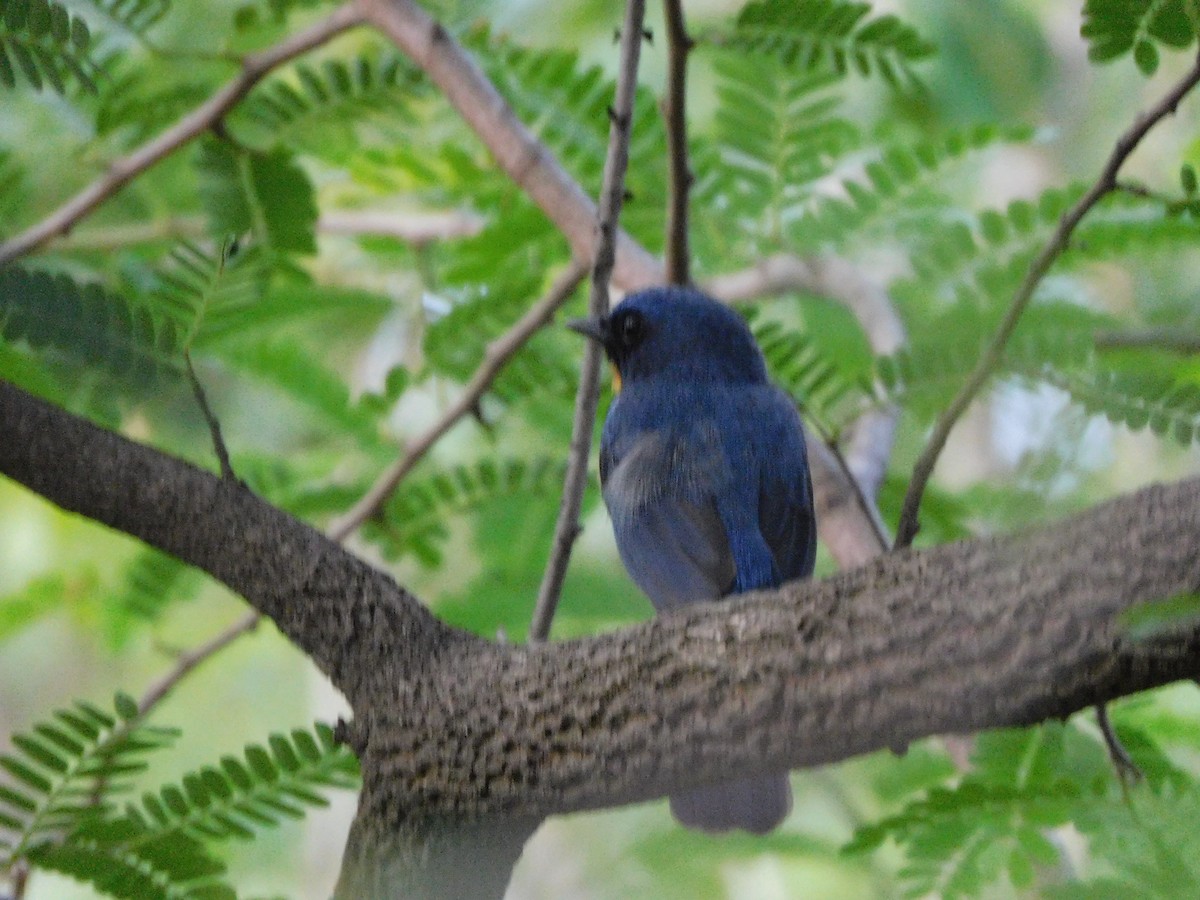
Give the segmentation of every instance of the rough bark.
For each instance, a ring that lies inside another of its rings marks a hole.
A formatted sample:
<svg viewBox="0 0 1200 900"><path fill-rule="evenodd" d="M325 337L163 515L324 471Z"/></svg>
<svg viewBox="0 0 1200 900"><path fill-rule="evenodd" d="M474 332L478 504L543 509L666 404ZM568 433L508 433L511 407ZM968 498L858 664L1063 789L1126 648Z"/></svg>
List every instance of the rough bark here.
<svg viewBox="0 0 1200 900"><path fill-rule="evenodd" d="M96 427L0 382L0 471L63 507L132 534L205 569L262 610L348 694L356 717L343 733L362 758L364 783L344 884L385 896L392 872L438 879L432 860L454 860L462 827L492 848L490 858L503 868L540 817L646 799L728 776L821 764L928 735L1037 722L1200 672L1200 627L1194 621L1138 641L1123 627L1121 613L1134 605L1200 591L1200 478L1142 490L1043 529L1009 539L985 539L890 555L831 578L695 608L591 639L525 647L491 643L444 626L387 576L231 482ZM417 894L438 892L429 882L409 882ZM442 866L461 878L464 865Z"/></svg>

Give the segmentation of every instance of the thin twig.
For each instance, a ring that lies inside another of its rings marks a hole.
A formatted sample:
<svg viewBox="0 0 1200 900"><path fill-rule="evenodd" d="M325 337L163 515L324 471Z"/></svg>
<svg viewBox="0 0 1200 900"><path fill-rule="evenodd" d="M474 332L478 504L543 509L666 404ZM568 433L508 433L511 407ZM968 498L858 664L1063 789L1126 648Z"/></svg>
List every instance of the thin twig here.
<svg viewBox="0 0 1200 900"><path fill-rule="evenodd" d="M1120 740L1110 720L1106 703L1102 702L1095 705L1098 726L1106 746L1112 764L1119 778L1123 788L1141 779L1144 775Z"/></svg>
<svg viewBox="0 0 1200 900"><path fill-rule="evenodd" d="M204 644L180 655L172 669L152 685L143 695L138 705L139 718L144 718L181 680L202 663L232 643L242 635L253 631L262 619L262 613L253 611Z"/></svg>
<svg viewBox="0 0 1200 900"><path fill-rule="evenodd" d="M184 350L184 356L186 371L193 393L208 427L215 453L219 461L222 478L233 482L236 478L222 434L219 422L209 405L206 394L196 374L189 350Z"/></svg>
<svg viewBox="0 0 1200 900"><path fill-rule="evenodd" d="M355 3L347 3L337 9L326 19L268 49L246 56L242 62L242 71L206 101L161 134L108 165L106 172L41 221L0 246L0 267L40 247L53 238L67 233L80 221L136 177L185 144L204 133L220 120L269 72L362 22L364 17Z"/></svg>
<svg viewBox="0 0 1200 900"><path fill-rule="evenodd" d="M643 29L644 0L628 0L621 32L620 59L615 101L610 113L611 124L598 213L598 233L589 294L589 313L594 316L605 315L609 308L609 285L615 262L619 218L624 196L624 183ZM580 530L579 516L588 475L588 462L599 395L599 375L602 353L598 344L589 340L585 344L579 389L577 393L569 458L561 503L548 562L539 591L530 631L530 640L539 641L547 637L561 591L572 549Z"/></svg>
<svg viewBox="0 0 1200 900"><path fill-rule="evenodd" d="M354 236L379 236L392 238L417 247L437 241L474 236L483 228L483 217L466 211L452 210L421 212L358 210L334 210L321 212L315 228L319 234ZM98 252L112 251L140 244L202 238L206 233L205 220L199 216L183 216L148 222L136 222L105 227L82 228L53 241L51 246L55 251Z"/></svg>
<svg viewBox="0 0 1200 900"><path fill-rule="evenodd" d="M1157 350L1184 355L1200 354L1200 334L1193 332L1189 333L1167 328L1159 329L1098 331L1094 336L1094 344L1097 350L1105 351L1135 349Z"/></svg>
<svg viewBox="0 0 1200 900"><path fill-rule="evenodd" d="M693 42L687 33L681 0L663 0L668 38L668 79L664 107L669 166L669 192L666 239L666 265L667 279L670 283L683 285L690 284L689 211L689 194L693 176L688 161L686 114L686 83L687 61Z"/></svg>
<svg viewBox="0 0 1200 900"><path fill-rule="evenodd" d="M570 296L586 274L586 266L573 259L567 269L555 282L547 294L535 304L506 332L488 345L482 361L456 402L439 420L408 447L403 457L383 472L364 496L342 517L330 526L328 533L331 539L340 542L378 512L399 483L425 455L433 445L463 417L471 413L503 367L533 335L550 321L557 310Z"/></svg>
<svg viewBox="0 0 1200 900"><path fill-rule="evenodd" d="M1127 131L1119 137L1098 179L1077 203L1063 216L1053 234L1031 265L997 331L967 380L938 420L924 449L917 460L900 515L895 545L897 549L910 546L919 528L918 513L924 490L951 431L1000 362L1009 339L1038 285L1056 260L1066 250L1074 229L1089 211L1106 195L1117 188L1117 174L1126 159L1155 124L1174 111L1184 96L1200 82L1200 57L1191 68L1157 104L1137 118Z"/></svg>

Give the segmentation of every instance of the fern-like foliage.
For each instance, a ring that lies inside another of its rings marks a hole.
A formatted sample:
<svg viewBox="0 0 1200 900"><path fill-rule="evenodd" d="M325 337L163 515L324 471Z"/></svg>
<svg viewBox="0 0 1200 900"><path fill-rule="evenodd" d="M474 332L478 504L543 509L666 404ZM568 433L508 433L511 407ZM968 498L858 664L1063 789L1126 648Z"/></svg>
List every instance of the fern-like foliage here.
<svg viewBox="0 0 1200 900"><path fill-rule="evenodd" d="M172 4L171 0L87 0L87 4L98 12L106 19L121 29L139 38L145 39L151 30L171 11Z"/></svg>
<svg viewBox="0 0 1200 900"><path fill-rule="evenodd" d="M152 294L152 302L174 321L180 334L182 347L191 347L210 328L221 329L224 318L235 317L260 301L267 286L270 270L260 248L252 247L237 251L229 240L214 254L192 242L183 242L170 251L168 263L156 273L157 288Z"/></svg>
<svg viewBox="0 0 1200 900"><path fill-rule="evenodd" d="M781 325L776 322L755 322L752 329L765 357L772 379L791 394L799 406L825 436L836 436L857 412L861 412L870 398L861 385L850 379L810 335Z"/></svg>
<svg viewBox="0 0 1200 900"><path fill-rule="evenodd" d="M247 151L220 140L208 140L201 144L197 162L201 199L209 217L212 233L220 239L251 233L262 246L276 253L314 253L317 210L312 184L287 149L278 149L265 153Z"/></svg>
<svg viewBox="0 0 1200 900"><path fill-rule="evenodd" d="M35 725L29 732L12 736L14 751L0 756L5 781L0 782L0 870L5 870L38 848L55 842L81 824L96 822L112 810L111 797L129 789L130 777L146 769L145 755L170 745L178 734L177 730L140 724L136 702L121 694L114 701L115 713L108 713L82 700Z"/></svg>
<svg viewBox="0 0 1200 900"><path fill-rule="evenodd" d="M978 736L971 772L952 787L934 787L893 816L859 829L846 851L852 853L874 848L890 837L904 850L907 862L900 872L904 897L935 896L949 898L978 896L984 888L1004 879L1019 890L1032 887L1037 868L1058 862L1058 852L1043 834L1044 829L1068 821L1077 802L1101 797L1111 780L1103 749L1074 727L1053 724L1031 729L992 732Z"/></svg>
<svg viewBox="0 0 1200 900"><path fill-rule="evenodd" d="M918 237L920 242L912 257L913 279L893 286L897 297L921 306L918 297L983 301L999 304L1007 302L1024 276L1030 263L1065 210L1083 190L1079 186L1068 190L1050 189L1042 193L1035 202L1022 199L1013 201L1005 210L986 210L971 218L960 219Z"/></svg>
<svg viewBox="0 0 1200 900"><path fill-rule="evenodd" d="M609 130L608 110L614 95L614 84L598 66L581 68L577 53L555 50L527 49L485 33L472 38L469 47L480 53L487 72L521 119L554 153L557 158L591 194L600 186ZM636 93L629 140L629 163L626 186L631 196L622 210L622 226L654 251L662 245L662 217L666 180L664 149L665 139L655 100L651 92L641 87Z"/></svg>
<svg viewBox="0 0 1200 900"><path fill-rule="evenodd" d="M93 284L79 285L68 276L28 270L14 266L0 270L0 338L13 342L23 341L37 350L53 350L75 362L104 371L124 382L144 384L169 373L178 372L179 360L177 334L170 320L157 321L146 308Z"/></svg>
<svg viewBox="0 0 1200 900"><path fill-rule="evenodd" d="M1003 306L983 304L969 297L952 305L920 328L919 335L904 349L876 361L876 378L889 400L903 400L909 410L920 418L936 415L972 371L997 325ZM1111 325L1111 319L1071 302L1041 301L1027 309L1006 348L997 374L1039 379L1050 371L1065 373L1083 369L1094 362L1093 343L1096 330Z"/></svg>
<svg viewBox="0 0 1200 900"><path fill-rule="evenodd" d="M277 389L311 411L319 415L334 432L352 434L368 446L378 442L377 415L371 409L352 403L348 386L342 377L330 369L309 349L296 341L281 337L271 340L250 340L230 342L220 348L220 357L229 365Z"/></svg>
<svg viewBox="0 0 1200 900"><path fill-rule="evenodd" d="M1042 374L1043 380L1065 391L1089 412L1103 415L1112 422L1124 425L1133 430L1149 429L1155 434L1187 446L1200 439L1200 384L1194 380L1180 380L1167 373L1153 370L1126 372L1103 370L1084 372L1064 372L1047 369Z"/></svg>
<svg viewBox="0 0 1200 900"><path fill-rule="evenodd" d="M117 585L113 587L104 604L111 643L119 647L128 635L130 620L135 619L145 622L157 621L172 603L193 597L201 584L198 571L175 558L152 548L144 548L139 551L125 568Z"/></svg>
<svg viewBox="0 0 1200 900"><path fill-rule="evenodd" d="M419 72L404 59L392 54L374 56L361 55L349 61L328 59L318 67L300 64L290 73L275 76L255 91L241 108L239 116L260 138L274 145L303 146L306 151L324 157L339 157L356 149L355 128L364 121L395 122L411 126L417 120L412 108L413 98L422 94Z"/></svg>
<svg viewBox="0 0 1200 900"><path fill-rule="evenodd" d="M72 876L114 897L223 900L237 896L221 879L226 866L207 849L208 842L253 837L258 829L277 826L282 819L302 819L307 808L328 805L322 790L357 788L359 765L349 750L335 742L328 726L269 736L266 746L248 745L242 757L224 756L217 766L207 766L118 810L109 798L128 791L130 776L144 769L144 754L165 747L178 732L140 724L136 702L119 694L114 717L84 702L13 738L17 753L0 756L0 764L12 779L12 785L0 784L0 834L6 832L0 842L0 870L20 862Z"/></svg>
<svg viewBox="0 0 1200 900"><path fill-rule="evenodd" d="M289 735L271 734L265 745L247 745L241 759L225 755L217 766L206 766L183 777L180 782L143 795L139 802L127 804L123 820L135 831L134 846L159 840L167 836L180 836L197 841L252 839L258 829L277 826L282 820L303 819L306 807L323 807L329 804L321 792L328 789L356 789L359 782L358 761L349 749L335 741L330 727L318 722L312 731L295 729Z"/></svg>
<svg viewBox="0 0 1200 900"><path fill-rule="evenodd" d="M878 74L894 85L911 84L914 78L911 69L912 64L931 55L934 48L910 26L890 14L872 17L870 4L835 0L763 0L746 5L738 16L733 33L724 39L727 44L742 50L777 55L788 64L844 75L853 69L863 75Z"/></svg>
<svg viewBox="0 0 1200 900"><path fill-rule="evenodd" d="M0 146L0 240L2 240L12 227L9 223L9 219L14 217L15 212L25 200L24 174L21 167L8 149Z"/></svg>
<svg viewBox="0 0 1200 900"><path fill-rule="evenodd" d="M889 236L911 230L915 233L929 229L930 211L943 213L951 207L939 191L930 190L944 173L947 164L960 160L969 154L1003 143L1024 142L1033 135L1033 130L1022 127L1002 128L985 123L974 127L952 132L935 139L882 147L863 167L863 177L843 180L840 187L841 196L826 196L817 201L806 215L795 221L788 235L794 246L841 249L852 239L870 238L879 226L886 228Z"/></svg>
<svg viewBox="0 0 1200 900"><path fill-rule="evenodd" d="M0 0L0 84L12 89L16 86L19 76L37 91L48 85L60 94L65 92L68 83L72 80L94 93L97 66L90 56L91 35L85 21L77 15L72 15L65 6L52 0Z"/></svg>
<svg viewBox="0 0 1200 900"><path fill-rule="evenodd" d="M1146 75L1153 75L1159 64L1159 45L1172 49L1184 49L1195 41L1200 22L1195 6L1186 0L1088 0L1084 5L1081 33L1089 43L1088 57L1093 61L1105 62L1117 59L1132 51L1137 66Z"/></svg>
<svg viewBox="0 0 1200 900"><path fill-rule="evenodd" d="M420 479L407 479L389 501L382 517L364 525L364 534L379 545L392 560L410 554L424 565L435 566L441 562L441 543L447 536L446 519L451 515L475 508L493 499L519 495L527 496L548 493L561 486L564 468L561 460L545 458L502 460L486 459L474 464L457 466Z"/></svg>
<svg viewBox="0 0 1200 900"><path fill-rule="evenodd" d="M716 134L719 157L697 183L696 200L706 206L719 203L738 224L732 231L742 241L751 241L751 249L780 244L784 232L803 211L803 204L810 198L814 182L831 171L839 159L862 141L856 128L836 113L840 100L827 90L832 81L830 76L789 67L772 58L725 54L716 57L717 91Z"/></svg>
<svg viewBox="0 0 1200 900"><path fill-rule="evenodd" d="M1088 840L1090 854L1105 861L1108 872L1084 881L1055 887L1048 895L1056 900L1108 900L1115 897L1172 898L1200 895L1200 845L1195 828L1180 827L1181 823L1195 822L1200 815L1200 794L1195 785L1169 785L1159 792L1139 791L1126 803L1095 806L1081 810L1073 824Z"/></svg>

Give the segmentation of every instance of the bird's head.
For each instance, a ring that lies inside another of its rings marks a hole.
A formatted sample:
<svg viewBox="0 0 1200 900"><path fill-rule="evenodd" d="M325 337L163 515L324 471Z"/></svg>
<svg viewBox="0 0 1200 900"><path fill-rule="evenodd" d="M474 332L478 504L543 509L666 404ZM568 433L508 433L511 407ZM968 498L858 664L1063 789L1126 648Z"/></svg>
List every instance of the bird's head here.
<svg viewBox="0 0 1200 900"><path fill-rule="evenodd" d="M608 316L572 320L567 326L599 342L614 366L617 386L663 377L693 382L760 383L767 379L762 356L745 322L737 313L694 289L678 287L658 287L628 295Z"/></svg>

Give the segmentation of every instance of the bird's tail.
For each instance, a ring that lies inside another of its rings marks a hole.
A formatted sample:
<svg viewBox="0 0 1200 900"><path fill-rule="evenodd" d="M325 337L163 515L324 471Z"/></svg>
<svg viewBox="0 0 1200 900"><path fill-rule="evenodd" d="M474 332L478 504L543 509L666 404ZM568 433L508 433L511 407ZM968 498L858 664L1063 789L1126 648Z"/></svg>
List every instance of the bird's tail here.
<svg viewBox="0 0 1200 900"><path fill-rule="evenodd" d="M779 773L709 786L670 796L670 808L675 818L687 827L708 832L722 832L740 828L755 834L764 834L775 828L791 810L792 798L787 773Z"/></svg>

